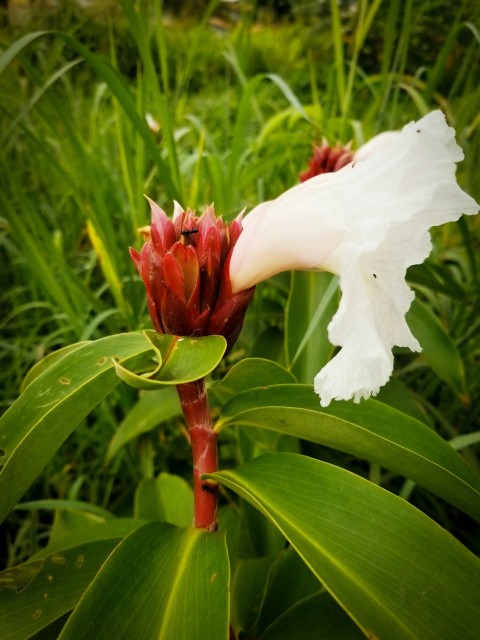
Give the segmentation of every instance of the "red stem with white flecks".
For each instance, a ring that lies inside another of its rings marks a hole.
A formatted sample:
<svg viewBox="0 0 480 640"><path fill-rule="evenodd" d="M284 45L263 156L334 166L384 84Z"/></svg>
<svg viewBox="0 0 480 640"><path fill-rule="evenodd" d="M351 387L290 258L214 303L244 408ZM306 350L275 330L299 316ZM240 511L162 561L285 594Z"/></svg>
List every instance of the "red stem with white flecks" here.
<svg viewBox="0 0 480 640"><path fill-rule="evenodd" d="M177 385L177 390L191 441L193 462L194 500L194 517L193 526L213 531L217 530L217 521L218 483L211 480L202 480L202 475L218 471L217 435L213 430L204 378L193 382Z"/></svg>

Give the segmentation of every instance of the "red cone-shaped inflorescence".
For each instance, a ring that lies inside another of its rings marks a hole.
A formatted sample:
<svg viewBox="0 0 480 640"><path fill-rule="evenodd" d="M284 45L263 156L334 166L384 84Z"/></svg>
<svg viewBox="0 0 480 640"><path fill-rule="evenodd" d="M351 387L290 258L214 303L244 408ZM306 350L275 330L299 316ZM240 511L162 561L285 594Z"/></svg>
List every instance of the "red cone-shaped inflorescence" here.
<svg viewBox="0 0 480 640"><path fill-rule="evenodd" d="M161 333L184 336L222 335L226 338L229 349L234 344L241 330L246 310L255 287L233 294L230 281L229 268L231 252L242 230L241 214L230 224L215 216L213 206L209 206L199 218L190 210L184 211L176 204L173 220L169 218L159 206L149 199L152 217L151 225L141 230L146 240L140 253L131 247L130 254L145 285L149 312L155 329Z"/></svg>
<svg viewBox="0 0 480 640"><path fill-rule="evenodd" d="M349 146L343 147L337 145L330 147L326 140L323 140L321 147L314 146L313 155L309 162L309 169L303 172L299 176L299 180L303 182L313 177L324 173L328 173L337 171L349 163L353 160L353 154L350 150Z"/></svg>

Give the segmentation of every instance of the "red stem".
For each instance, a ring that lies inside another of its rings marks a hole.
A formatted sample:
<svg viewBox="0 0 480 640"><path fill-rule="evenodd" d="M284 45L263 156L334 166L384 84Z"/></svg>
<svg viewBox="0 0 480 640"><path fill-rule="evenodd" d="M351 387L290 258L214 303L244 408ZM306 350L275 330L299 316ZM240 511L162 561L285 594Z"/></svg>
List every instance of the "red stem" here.
<svg viewBox="0 0 480 640"><path fill-rule="evenodd" d="M216 518L218 497L218 483L211 480L202 480L201 475L218 471L217 435L213 430L204 378L193 382L177 385L177 390L191 441L193 462L194 500L194 517L193 526L213 531L217 530L217 522Z"/></svg>

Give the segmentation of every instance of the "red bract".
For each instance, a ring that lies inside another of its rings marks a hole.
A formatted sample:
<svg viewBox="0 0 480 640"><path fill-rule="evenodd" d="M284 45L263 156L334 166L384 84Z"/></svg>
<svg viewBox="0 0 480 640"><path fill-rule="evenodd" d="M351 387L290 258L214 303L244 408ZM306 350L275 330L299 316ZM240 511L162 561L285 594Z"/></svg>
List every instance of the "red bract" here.
<svg viewBox="0 0 480 640"><path fill-rule="evenodd" d="M353 160L353 154L350 150L349 146L343 147L336 145L331 148L325 139L320 147L314 145L313 155L309 162L309 169L303 172L299 176L299 180L303 182L313 177L324 173L328 173L337 171L349 163Z"/></svg>
<svg viewBox="0 0 480 640"><path fill-rule="evenodd" d="M140 252L131 248L130 253L137 269L145 284L148 308L155 329L161 333L185 336L222 335L226 338L229 348L234 344L241 330L246 310L255 287L233 294L230 281L229 268L231 252L242 230L241 215L230 224L215 216L213 206L208 207L199 218L190 210L184 211L176 204L172 221L156 203L149 199L152 217L151 226L141 229L146 241Z"/></svg>

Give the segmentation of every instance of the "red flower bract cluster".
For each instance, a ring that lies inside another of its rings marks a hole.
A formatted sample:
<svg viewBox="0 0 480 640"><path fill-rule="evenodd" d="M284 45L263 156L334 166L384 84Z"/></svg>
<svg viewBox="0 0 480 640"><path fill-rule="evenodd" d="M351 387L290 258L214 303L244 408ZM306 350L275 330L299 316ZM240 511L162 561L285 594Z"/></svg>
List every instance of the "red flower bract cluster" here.
<svg viewBox="0 0 480 640"><path fill-rule="evenodd" d="M313 155L309 162L309 169L303 172L299 176L299 180L303 182L313 177L324 173L328 173L337 171L349 163L353 160L353 154L350 150L349 146L343 147L336 145L331 148L325 139L320 147L314 145Z"/></svg>
<svg viewBox="0 0 480 640"><path fill-rule="evenodd" d="M140 252L135 249L130 249L131 256L145 285L149 312L156 332L184 336L222 335L226 338L229 348L234 344L241 330L246 310L254 291L254 287L233 295L229 275L229 265L231 252L242 230L241 215L230 224L224 223L221 217L216 217L212 206L207 207L199 218L190 210L184 212L177 204L172 221L159 206L149 199L152 217L151 226L141 230L146 240Z"/></svg>

